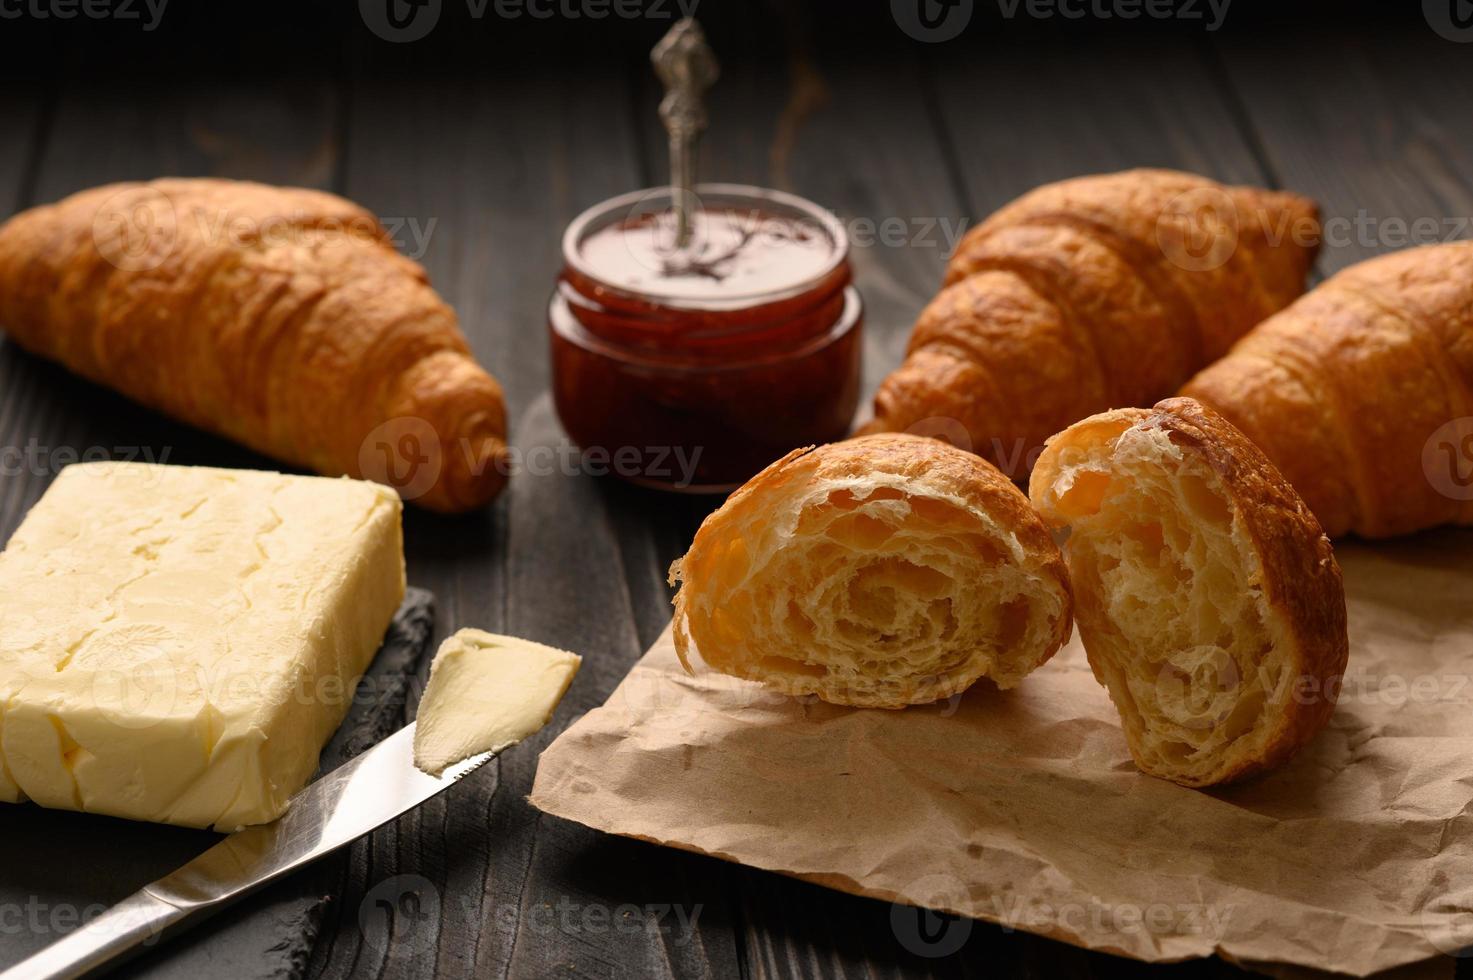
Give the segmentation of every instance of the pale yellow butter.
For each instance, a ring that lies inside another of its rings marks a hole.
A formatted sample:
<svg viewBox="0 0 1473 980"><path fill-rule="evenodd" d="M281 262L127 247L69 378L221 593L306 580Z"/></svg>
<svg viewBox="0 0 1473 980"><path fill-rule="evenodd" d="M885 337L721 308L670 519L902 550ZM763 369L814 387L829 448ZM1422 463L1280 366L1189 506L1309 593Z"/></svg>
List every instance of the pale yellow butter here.
<svg viewBox="0 0 1473 980"><path fill-rule="evenodd" d="M464 628L446 640L437 652L418 715L414 749L416 767L435 776L454 764L484 752L499 752L538 732L547 722L582 664L578 655L522 639Z"/></svg>
<svg viewBox="0 0 1473 980"><path fill-rule="evenodd" d="M370 662L405 591L400 502L394 492L369 482L257 472L127 463L91 463L66 467L0 553L0 800L221 830L272 821L315 772L321 748L348 712L356 680Z"/></svg>

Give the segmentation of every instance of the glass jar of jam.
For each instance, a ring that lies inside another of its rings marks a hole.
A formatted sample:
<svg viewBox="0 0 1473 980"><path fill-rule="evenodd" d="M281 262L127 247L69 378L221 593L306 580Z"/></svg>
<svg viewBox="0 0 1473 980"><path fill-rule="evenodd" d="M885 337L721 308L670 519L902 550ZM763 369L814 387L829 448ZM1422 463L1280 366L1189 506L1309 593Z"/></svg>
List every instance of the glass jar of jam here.
<svg viewBox="0 0 1473 980"><path fill-rule="evenodd" d="M745 185L698 185L683 237L667 190L635 192L605 201L574 219L563 239L564 266L548 306L555 405L564 428L586 455L597 450L609 471L639 484L693 492L729 491L793 448L841 439L849 430L860 392L862 302L851 282L847 237L836 216L801 197Z"/></svg>

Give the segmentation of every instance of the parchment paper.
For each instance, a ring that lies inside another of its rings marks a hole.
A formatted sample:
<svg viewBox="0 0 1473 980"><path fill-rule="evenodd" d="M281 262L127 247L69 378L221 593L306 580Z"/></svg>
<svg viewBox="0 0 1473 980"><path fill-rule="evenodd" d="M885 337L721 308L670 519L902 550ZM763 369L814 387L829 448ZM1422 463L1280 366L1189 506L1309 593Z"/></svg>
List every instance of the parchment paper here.
<svg viewBox="0 0 1473 980"><path fill-rule="evenodd" d="M1129 757L1115 710L1090 672L1077 638L1015 690L1002 693L985 681L952 702L897 711L849 709L784 697L698 666L693 677L679 667L667 631L602 707L577 722L543 753L531 799L542 810L589 826L809 879L843 891L947 911L1142 960L1167 961L1217 954L1274 973L1287 966L1365 975L1412 963L1415 974L1451 975L1457 951L1473 945L1473 541L1473 532L1447 530L1387 544L1344 543L1337 550L1347 585L1352 653L1344 690L1330 725L1284 769L1244 784L1204 793L1139 774Z"/></svg>

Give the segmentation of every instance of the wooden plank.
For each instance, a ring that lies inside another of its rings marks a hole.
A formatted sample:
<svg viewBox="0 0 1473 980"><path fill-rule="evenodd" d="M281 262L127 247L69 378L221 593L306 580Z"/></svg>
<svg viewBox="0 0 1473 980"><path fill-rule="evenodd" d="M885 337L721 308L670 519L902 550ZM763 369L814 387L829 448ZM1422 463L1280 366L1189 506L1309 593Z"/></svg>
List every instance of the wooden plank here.
<svg viewBox="0 0 1473 980"><path fill-rule="evenodd" d="M51 115L43 121L0 108L1 124L45 135L45 141L20 169L31 176L17 180L12 147L0 149L0 193L20 206L52 200L79 189L116 180L172 174L219 174L324 186L335 161L333 86L322 76L278 71L261 78L192 85L109 76L105 85L85 72L69 72L53 99L39 100ZM169 421L5 343L0 354L0 446L28 448L27 465L0 478L0 528L7 536L62 465L94 451L119 459L133 456L183 463L272 465L239 447ZM284 936L301 938L315 885L306 877L286 882L127 968L132 975L196 975L208 968L260 971L272 969L274 947ZM74 903L77 908L117 897L198 852L213 836L138 824L105 832L114 849L126 837L122 856L77 864L67 882L38 879L32 887L37 900ZM21 875L32 873L23 862L48 854L56 839L53 824L69 815L6 807L4 835L15 855L8 866ZM73 50L74 61L88 63L86 51Z"/></svg>
<svg viewBox="0 0 1473 980"><path fill-rule="evenodd" d="M911 232L897 248L879 240L855 250L855 264L870 315L867 378L872 385L899 361L914 316L937 288L945 259L960 232L1004 202L1038 184L1070 175L1144 165L1176 166L1238 181L1263 182L1265 175L1236 127L1231 110L1192 49L1144 57L1141 49L1117 45L1082 62L1083 47L1067 42L1046 51L998 50L918 64L905 59L859 62L831 56L805 61L801 39L786 61L730 64L712 99L712 127L702 151L710 179L770 184L802 193L838 211L852 230L891 225ZM943 955L906 933L907 912L742 868L736 873L747 975L758 977L953 976L982 975L1000 967L1049 975L1087 975L1116 969L1115 959L981 924L967 924L965 943ZM641 117L650 158L659 161L664 141L648 110ZM1222 964L1195 964L1176 972L1218 971ZM914 239L929 224L940 241ZM1163 70L1173 78L1172 86L1159 85Z"/></svg>
<svg viewBox="0 0 1473 980"><path fill-rule="evenodd" d="M563 973L592 976L704 977L734 975L736 950L729 923L724 878L709 871L716 866L673 851L604 836L575 825L537 815L521 798L530 788L536 760L531 750L507 761L502 773L517 787L515 798L504 798L492 821L510 838L535 834L526 883L515 896L508 888L502 901L520 903L523 925L506 961L495 957L488 966L505 962L510 976L540 977ZM617 577L623 565L616 522L629 516L607 503L612 489L597 478L584 475L528 478L514 488L509 593L511 630L584 652L586 673L563 710L569 720L603 703L642 651L628 583L592 581L599 576ZM562 436L542 402L530 412L521 429L525 446L545 444ZM567 534L570 515L578 515L575 533ZM536 742L540 749L553 737L547 731ZM637 526L646 526L651 516L645 513Z"/></svg>
<svg viewBox="0 0 1473 980"><path fill-rule="evenodd" d="M1462 122L1473 95L1467 46L1444 39L1419 20L1410 25L1383 30L1376 38L1333 31L1226 40L1219 46L1233 95L1240 98L1261 139L1269 164L1287 186L1319 200L1327 238L1318 265L1324 275L1385 251L1473 235L1473 135Z"/></svg>
<svg viewBox="0 0 1473 980"><path fill-rule="evenodd" d="M3 815L4 854L0 862L8 870L7 901L21 890L42 909L81 910L123 898L138 883L185 862L214 840L211 834L24 807L6 807ZM22 353L7 339L0 339L0 448L6 453L0 480L0 541L6 540L54 474L54 469L80 447L56 440L55 434L68 424L66 389L87 387L55 367ZM0 130L19 137L0 145L0 199L7 201L7 215L34 202L43 168L51 163L49 134L55 127L55 102L31 97L39 85L29 91L8 87L0 97ZM36 951L52 936L44 933L17 936L5 946L6 959ZM78 859L59 870L54 861L38 863L35 857L70 839ZM122 872L117 881L98 881L95 861ZM88 862L86 855L93 842L101 843L98 826L104 827L105 846ZM43 395L61 392L47 404Z"/></svg>
<svg viewBox="0 0 1473 980"><path fill-rule="evenodd" d="M1228 182L1271 185L1273 179L1256 158L1250 134L1241 128L1232 103L1220 89L1202 44L1189 40L1162 44L1159 37L1113 32L1106 36L1049 37L1048 43L995 44L932 63L931 80L939 102L947 146L954 148L954 168L976 220L982 220L999 206L1040 184L1073 176L1144 166L1161 166L1197 172ZM1140 968L1104 954L1086 953L1024 933L1014 933L1006 944L1022 961L1020 968L1068 975L1111 974ZM1241 973L1222 962L1185 964L1168 972L1188 975Z"/></svg>
<svg viewBox="0 0 1473 980"><path fill-rule="evenodd" d="M0 541L6 540L22 518L33 481L26 476L34 468L27 459L27 449L35 427L32 406L28 399L27 359L17 352L13 343L0 334L0 450L5 453L3 474L0 478ZM16 134L17 138L4 141L0 148L0 200L6 201L7 215L23 209L30 203L31 185L40 164L45 121L52 108L18 87L8 87L0 98L0 131Z"/></svg>
<svg viewBox="0 0 1473 980"><path fill-rule="evenodd" d="M1381 47L1307 46L1292 38L1224 52L1233 89L1223 92L1189 49L1071 43L935 63L852 63L819 52L815 60L732 61L717 93L706 151L711 177L783 185L833 207L849 221L899 219L914 237L925 219L978 220L998 204L1046 179L1140 164L1181 166L1237 181L1269 180L1234 121L1235 92L1260 132L1272 173L1325 201L1327 215L1434 216L1473 214L1468 134L1454 126L1470 93L1457 45L1411 38ZM253 96L260 81L201 92L145 83L65 89L39 175L38 199L121 176L215 172L324 186L341 173L341 190L392 217L419 218L433 280L457 307L479 356L506 382L521 448L559 442L547 399L542 313L563 225L583 205L664 175L653 102L642 64L539 74L529 69L472 81L355 76L346 161L333 142L334 87L287 83ZM905 946L887 905L598 834L535 815L522 800L548 732L440 802L356 848L310 969L316 975L583 976L970 976L1002 972L1134 975L1134 965L977 924L958 953L934 959ZM599 702L669 617L663 572L711 501L676 500L571 474L518 479L502 504L467 520L410 514L411 579L441 594L441 627L484 624L579 649L589 662L554 728ZM35 436L43 445L80 447L144 442L179 462L261 463L233 447L173 425L6 347L0 347L0 447ZM896 363L913 315L934 290L947 249L913 242L859 247L854 255L869 306L868 382ZM425 920L409 909L390 943L358 917L380 900L401 900L426 883ZM0 485L0 526L7 533L50 477L39 474ZM701 911L690 933L626 928L651 905ZM25 154L0 146L0 198L21 180ZM1332 269L1384 245L1328 250ZM1217 963L1161 969L1176 976L1234 972ZM9 132L35 129L23 106L15 130L1 100L0 123Z"/></svg>
<svg viewBox="0 0 1473 980"><path fill-rule="evenodd" d="M331 176L336 151L332 138L333 88L325 82L279 76L270 83L236 81L206 88L169 82L114 80L104 87L82 77L62 87L46 130L50 137L33 169L34 185L27 190L35 203L51 201L83 188L117 180L150 178L164 174L224 174L322 187ZM171 421L24 353L8 342L0 346L0 445L26 450L26 472L0 485L0 530L7 536L47 486L59 466L88 452L205 465L267 465L265 460L238 447Z"/></svg>
<svg viewBox="0 0 1473 980"><path fill-rule="evenodd" d="M6 216L25 207L29 193L28 183L36 172L46 118L43 114L51 109L49 102L36 96L37 85L28 90L20 85L7 85L0 101L0 129L9 137L0 143L0 200L7 207Z"/></svg>
<svg viewBox="0 0 1473 980"><path fill-rule="evenodd" d="M1048 44L993 45L964 58L949 58L935 64L934 83L957 156L957 167L977 219L1039 184L1078 175L1143 166L1160 166L1190 170L1226 181L1263 184L1269 179L1254 157L1251 146L1234 119L1233 108L1216 86L1200 45L1177 40L1165 45L1156 37L1133 38L1121 32L1103 40L1097 37L1051 38Z"/></svg>
<svg viewBox="0 0 1473 980"><path fill-rule="evenodd" d="M775 186L809 197L839 213L854 242L853 261L866 304L866 377L868 393L900 359L915 316L938 287L946 258L969 220L967 207L956 187L920 63L905 57L877 66L839 53L810 55L800 40L779 59L770 50L764 58L758 57L729 63L712 97L712 123L701 152L707 179ZM1083 954L1040 940L1018 938L980 924L962 923L966 941L958 948L927 945L905 931L915 913L750 869L732 870L733 887L740 900L744 976L763 978L961 976L1032 962L1052 972L1082 962ZM646 84L641 118L647 150L660 177L664 138L653 111L658 91Z"/></svg>
<svg viewBox="0 0 1473 980"><path fill-rule="evenodd" d="M506 387L516 446L528 464L488 516L451 520L420 516L409 522L411 579L441 593L443 629L469 625L501 629L584 653L584 668L550 729L366 845L358 847L309 972L323 977L420 975L429 963L444 976L614 976L733 975L735 954L720 879L686 875L687 856L601 835L541 816L526 803L539 751L574 717L602 702L645 647L640 631L656 628L649 601L641 624L628 581L640 582L643 597L656 588L653 530L666 501L544 463L535 447L566 448L547 396L546 302L559 264L561 230L582 208L641 183L625 89L622 65L551 71L512 63L491 74L457 79L382 77L365 62L353 74L345 192L381 212L435 222L424 259L437 286L457 309L475 351ZM437 907L433 923L395 938L392 949L366 941L357 914L384 884L406 873L422 878ZM676 933L632 921L659 904L701 911L691 930Z"/></svg>

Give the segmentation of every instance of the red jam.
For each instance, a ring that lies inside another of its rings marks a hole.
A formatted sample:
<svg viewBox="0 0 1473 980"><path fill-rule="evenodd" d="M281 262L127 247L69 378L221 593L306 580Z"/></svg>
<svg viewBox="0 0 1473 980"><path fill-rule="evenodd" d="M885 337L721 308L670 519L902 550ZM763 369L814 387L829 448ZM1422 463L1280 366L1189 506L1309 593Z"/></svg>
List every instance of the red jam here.
<svg viewBox="0 0 1473 980"><path fill-rule="evenodd" d="M793 448L840 439L849 428L859 398L862 304L851 282L846 236L834 215L799 197L741 185L701 185L686 244L679 247L668 191L639 192L606 201L575 219L564 238L564 267L549 305L554 401L565 430L588 453L595 450L610 471L640 484L697 492L730 490Z"/></svg>

